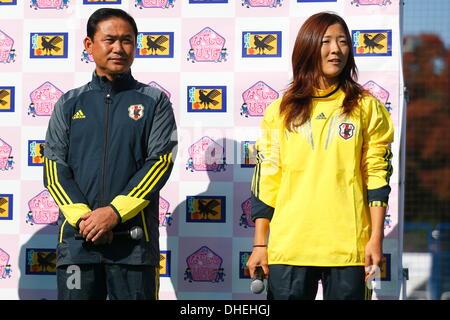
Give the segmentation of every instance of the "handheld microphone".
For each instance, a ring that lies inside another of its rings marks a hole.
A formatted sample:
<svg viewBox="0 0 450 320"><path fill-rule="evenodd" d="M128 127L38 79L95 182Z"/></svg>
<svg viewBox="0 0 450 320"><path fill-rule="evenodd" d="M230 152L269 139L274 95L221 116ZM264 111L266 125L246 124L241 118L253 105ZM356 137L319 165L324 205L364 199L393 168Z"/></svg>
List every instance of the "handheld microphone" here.
<svg viewBox="0 0 450 320"><path fill-rule="evenodd" d="M114 236L114 237L118 237L121 238L125 237L132 240L140 240L143 236L143 232L142 228L138 226L134 226L129 230L113 232ZM75 233L75 239L78 240L82 240L86 239L79 233Z"/></svg>
<svg viewBox="0 0 450 320"><path fill-rule="evenodd" d="M115 237L126 237L129 239L136 240L140 240L143 236L143 231L141 227L137 226L133 226L130 230L120 231L115 232L113 233Z"/></svg>
<svg viewBox="0 0 450 320"><path fill-rule="evenodd" d="M256 267L255 272L250 285L250 289L252 293L256 294L260 294L264 291L265 287L264 282L264 273L262 267L258 266L260 267Z"/></svg>

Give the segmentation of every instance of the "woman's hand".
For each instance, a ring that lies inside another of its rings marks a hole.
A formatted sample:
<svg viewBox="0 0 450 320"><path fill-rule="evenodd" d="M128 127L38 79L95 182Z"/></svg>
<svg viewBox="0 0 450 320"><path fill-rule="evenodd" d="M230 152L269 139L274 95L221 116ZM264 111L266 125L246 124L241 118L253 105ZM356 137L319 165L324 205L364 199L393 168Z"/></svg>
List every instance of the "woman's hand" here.
<svg viewBox="0 0 450 320"><path fill-rule="evenodd" d="M372 228L372 232L369 240L365 248L365 262L366 274L365 281L376 274L380 274L380 267L383 254L382 251L382 247L384 235L384 224L386 208L374 206L375 207L370 207L370 212Z"/></svg>
<svg viewBox="0 0 450 320"><path fill-rule="evenodd" d="M269 271L268 264L268 259L267 248L265 247L254 247L252 253L247 262L247 266L249 269L251 279L252 278L254 278L254 275L256 267L262 267L264 273L266 278L268 278Z"/></svg>
<svg viewBox="0 0 450 320"><path fill-rule="evenodd" d="M265 218L257 218L255 221L254 245L252 253L247 262L247 266L249 270L251 278L253 279L256 267L261 266L267 279L269 272L268 264L267 241L267 237L269 230L270 220Z"/></svg>
<svg viewBox="0 0 450 320"><path fill-rule="evenodd" d="M382 260L382 245L383 239L375 239L371 238L366 245L365 250L365 267L366 271L365 282L371 277L380 272L380 267Z"/></svg>

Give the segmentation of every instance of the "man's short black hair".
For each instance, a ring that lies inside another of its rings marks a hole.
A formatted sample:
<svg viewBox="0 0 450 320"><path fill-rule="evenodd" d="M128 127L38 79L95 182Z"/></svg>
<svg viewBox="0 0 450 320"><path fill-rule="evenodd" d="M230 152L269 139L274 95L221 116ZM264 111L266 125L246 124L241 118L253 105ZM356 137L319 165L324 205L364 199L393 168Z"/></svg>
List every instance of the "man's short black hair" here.
<svg viewBox="0 0 450 320"><path fill-rule="evenodd" d="M137 41L138 31L137 26L135 21L133 17L123 10L119 9L111 8L102 8L95 11L90 17L87 23L87 35L92 41L94 38L94 36L97 30L97 25L102 21L112 18L120 18L128 22L131 26L135 34L135 38Z"/></svg>

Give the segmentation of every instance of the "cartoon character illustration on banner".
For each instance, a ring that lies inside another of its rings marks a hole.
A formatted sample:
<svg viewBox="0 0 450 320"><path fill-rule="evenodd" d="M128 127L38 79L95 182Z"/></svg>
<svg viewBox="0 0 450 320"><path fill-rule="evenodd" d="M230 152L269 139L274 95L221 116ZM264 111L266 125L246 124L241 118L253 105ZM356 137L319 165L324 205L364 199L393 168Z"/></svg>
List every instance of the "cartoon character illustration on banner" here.
<svg viewBox="0 0 450 320"><path fill-rule="evenodd" d="M248 227L253 228L255 227L255 223L252 221L251 216L251 208L252 202L251 198L247 198L241 205L242 213L239 222L239 226L243 227L245 229L250 228Z"/></svg>
<svg viewBox="0 0 450 320"><path fill-rule="evenodd" d="M10 255L5 251L1 248L0 249L0 279L12 278L11 277L11 272L12 274L11 268L11 264L9 263L10 257Z"/></svg>
<svg viewBox="0 0 450 320"><path fill-rule="evenodd" d="M263 7L272 8L281 7L283 1L281 0L242 0L242 4L240 5L247 7L247 8L256 7Z"/></svg>
<svg viewBox="0 0 450 320"><path fill-rule="evenodd" d="M26 219L26 223L31 225L32 227L34 224L33 213L32 211L28 211Z"/></svg>
<svg viewBox="0 0 450 320"><path fill-rule="evenodd" d="M5 269L4 273L3 278L11 278L11 266L12 265L9 264L5 265Z"/></svg>
<svg viewBox="0 0 450 320"><path fill-rule="evenodd" d="M227 50L226 48L222 48L220 52L220 56L219 56L218 60L215 61L218 62L227 61L227 58L226 58L228 55Z"/></svg>
<svg viewBox="0 0 450 320"><path fill-rule="evenodd" d="M136 58L173 58L174 54L174 32L139 32L137 39Z"/></svg>
<svg viewBox="0 0 450 320"><path fill-rule="evenodd" d="M56 249L32 248L26 248L26 259L25 274L32 275L56 275Z"/></svg>
<svg viewBox="0 0 450 320"><path fill-rule="evenodd" d="M191 282L209 282L216 283L223 282L226 275L222 266L223 260L219 255L206 246L203 246L189 256L186 258L187 267L184 274L184 280Z"/></svg>
<svg viewBox="0 0 450 320"><path fill-rule="evenodd" d="M13 218L13 198L14 198L13 194L0 194L0 220L12 220Z"/></svg>
<svg viewBox="0 0 450 320"><path fill-rule="evenodd" d="M81 56L81 61L85 62L86 63L93 63L94 61L93 57L90 53L89 55L85 49L83 49Z"/></svg>
<svg viewBox="0 0 450 320"><path fill-rule="evenodd" d="M226 61L226 57L228 54L226 49L224 46L226 41L225 38L211 28L206 27L198 33L189 39L190 48L188 52L187 59L188 61L197 62L219 62Z"/></svg>
<svg viewBox="0 0 450 320"><path fill-rule="evenodd" d="M392 227L392 220L391 215L389 211L389 207L390 206L386 207L386 211L384 223L384 230L389 229L393 228Z"/></svg>
<svg viewBox="0 0 450 320"><path fill-rule="evenodd" d="M243 41L242 46L242 57L249 58L266 57L264 58L275 57L281 57L282 53L282 31L244 31L242 34Z"/></svg>
<svg viewBox="0 0 450 320"><path fill-rule="evenodd" d="M196 222L219 223L226 223L226 196L186 196L186 222Z"/></svg>
<svg viewBox="0 0 450 320"><path fill-rule="evenodd" d="M350 5L354 5L358 7L361 5L362 6L369 6L374 5L383 6L390 5L392 4L390 0L352 0Z"/></svg>
<svg viewBox="0 0 450 320"><path fill-rule="evenodd" d="M31 225L37 224L42 225L51 225L55 226L57 224L59 213L59 208L58 206L51 196L48 190L44 190L29 200L28 205L29 210L27 214L26 222Z"/></svg>
<svg viewBox="0 0 450 320"><path fill-rule="evenodd" d="M248 106L246 102L244 102L241 107L240 114L240 115L246 117L247 119L249 115Z"/></svg>
<svg viewBox="0 0 450 320"><path fill-rule="evenodd" d="M187 91L188 99L187 97L188 108L187 112L227 112L227 101L226 97L227 87L225 86L188 86Z"/></svg>
<svg viewBox="0 0 450 320"><path fill-rule="evenodd" d="M171 226L173 218L172 217L172 213L169 212L170 204L167 200L160 196L159 203L159 226L162 227L166 227L166 228Z"/></svg>
<svg viewBox="0 0 450 320"><path fill-rule="evenodd" d="M353 48L355 56L392 56L392 30L352 30Z"/></svg>
<svg viewBox="0 0 450 320"><path fill-rule="evenodd" d="M266 107L279 97L279 93L264 82L263 81L259 81L253 85L249 88L243 92L242 97L244 102L241 107L240 115L246 117L263 117Z"/></svg>
<svg viewBox="0 0 450 320"><path fill-rule="evenodd" d="M14 157L12 154L12 148L7 142L0 138L0 169L1 171L12 170L14 169Z"/></svg>
<svg viewBox="0 0 450 320"><path fill-rule="evenodd" d="M14 48L13 49L14 41L14 40L4 32L0 29L0 63L11 63L15 62L16 52Z"/></svg>
<svg viewBox="0 0 450 320"><path fill-rule="evenodd" d="M161 9L173 8L175 0L135 0L135 2L134 6L140 9L153 8L163 8Z"/></svg>
<svg viewBox="0 0 450 320"><path fill-rule="evenodd" d="M15 110L15 87L11 86L0 86L0 112L14 112Z"/></svg>
<svg viewBox="0 0 450 320"><path fill-rule="evenodd" d="M69 0L30 0L30 8L35 9L33 10L44 9L52 9L61 10L69 7Z"/></svg>
<svg viewBox="0 0 450 320"><path fill-rule="evenodd" d="M391 104L388 100L390 95L388 91L379 85L374 81L370 80L363 85L364 89L368 90L369 92L381 102L385 105L386 110L391 114L392 109Z"/></svg>
<svg viewBox="0 0 450 320"><path fill-rule="evenodd" d="M51 58L54 59L64 59L68 57L68 33L61 32L59 33L55 33L31 33L30 36L30 58L33 59Z"/></svg>
<svg viewBox="0 0 450 320"><path fill-rule="evenodd" d="M189 157L188 162L187 160L186 170L190 170L191 172L198 171L209 171L218 172L225 171L227 166L226 162L226 158L225 147L219 144L209 137L205 136L199 140L189 147L188 151Z"/></svg>
<svg viewBox="0 0 450 320"><path fill-rule="evenodd" d="M50 82L48 80L30 93L30 98L31 102L28 108L28 115L31 115L32 117L41 116L51 116L55 105L58 99L65 93Z"/></svg>

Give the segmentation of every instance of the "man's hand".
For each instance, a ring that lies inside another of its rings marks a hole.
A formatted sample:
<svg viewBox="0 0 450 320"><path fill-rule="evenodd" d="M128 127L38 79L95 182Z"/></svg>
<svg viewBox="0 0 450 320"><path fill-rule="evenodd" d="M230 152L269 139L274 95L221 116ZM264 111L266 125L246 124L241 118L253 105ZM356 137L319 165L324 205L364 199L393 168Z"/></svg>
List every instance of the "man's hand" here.
<svg viewBox="0 0 450 320"><path fill-rule="evenodd" d="M94 245L100 245L111 244L113 239L113 232L111 231L107 231L109 232L104 233L99 239L94 242Z"/></svg>
<svg viewBox="0 0 450 320"><path fill-rule="evenodd" d="M95 242L101 238L104 234L112 230L119 222L119 218L112 208L108 206L97 209L83 216L81 221L79 225L80 229L80 233L87 241L91 241Z"/></svg>

